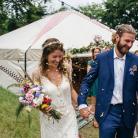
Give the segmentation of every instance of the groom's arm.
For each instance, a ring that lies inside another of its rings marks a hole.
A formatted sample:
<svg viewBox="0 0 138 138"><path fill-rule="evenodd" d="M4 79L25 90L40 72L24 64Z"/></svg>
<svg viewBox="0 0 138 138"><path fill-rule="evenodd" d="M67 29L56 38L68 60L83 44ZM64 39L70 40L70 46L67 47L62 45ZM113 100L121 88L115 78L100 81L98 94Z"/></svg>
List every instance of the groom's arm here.
<svg viewBox="0 0 138 138"><path fill-rule="evenodd" d="M99 65L99 61L98 56L95 62L92 67L83 80L81 84L79 93L78 97L78 101L79 109L81 109L87 107L87 103L86 102L88 94L89 89L97 77L98 75Z"/></svg>
<svg viewBox="0 0 138 138"><path fill-rule="evenodd" d="M136 86L137 84L137 97L138 95L138 70L137 72L136 81L137 81ZM138 69L138 64L137 67Z"/></svg>
<svg viewBox="0 0 138 138"><path fill-rule="evenodd" d="M92 110L91 107L88 107L86 102L88 94L89 89L90 87L93 83L97 77L98 75L99 65L99 61L98 56L95 62L90 70L83 80L81 84L78 98L78 102L80 115L84 118L88 118L92 111L90 110Z"/></svg>
<svg viewBox="0 0 138 138"><path fill-rule="evenodd" d="M136 58L137 64L136 62L137 68L136 78L137 84L136 82L137 88L136 92L137 90L137 96L138 94L138 56L136 56Z"/></svg>

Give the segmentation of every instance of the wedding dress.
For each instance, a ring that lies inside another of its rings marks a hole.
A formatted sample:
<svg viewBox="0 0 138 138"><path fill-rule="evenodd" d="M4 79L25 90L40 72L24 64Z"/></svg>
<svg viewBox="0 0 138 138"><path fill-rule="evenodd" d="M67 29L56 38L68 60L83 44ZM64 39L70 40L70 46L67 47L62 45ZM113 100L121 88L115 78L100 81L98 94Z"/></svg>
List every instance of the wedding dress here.
<svg viewBox="0 0 138 138"><path fill-rule="evenodd" d="M53 83L46 77L42 76L41 81L42 85L44 86L45 94L52 98L52 104L54 105L56 110L62 113L62 117L57 123L57 121L52 119L52 118L49 119L46 115L41 112L40 113L40 120L41 134L41 138L78 138L78 129L76 117L75 111L72 105L71 98L71 89L69 81L67 77L63 75L62 80L59 86L57 86Z"/></svg>

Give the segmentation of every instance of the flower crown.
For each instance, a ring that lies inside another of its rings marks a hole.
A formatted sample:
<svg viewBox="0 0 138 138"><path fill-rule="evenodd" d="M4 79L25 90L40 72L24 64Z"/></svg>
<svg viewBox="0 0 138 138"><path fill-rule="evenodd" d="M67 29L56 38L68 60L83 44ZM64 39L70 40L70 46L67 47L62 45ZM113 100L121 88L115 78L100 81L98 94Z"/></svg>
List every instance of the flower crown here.
<svg viewBox="0 0 138 138"><path fill-rule="evenodd" d="M51 42L47 44L43 44L43 49L50 46L54 44L58 44L62 46L64 44L59 41L53 41L55 42Z"/></svg>

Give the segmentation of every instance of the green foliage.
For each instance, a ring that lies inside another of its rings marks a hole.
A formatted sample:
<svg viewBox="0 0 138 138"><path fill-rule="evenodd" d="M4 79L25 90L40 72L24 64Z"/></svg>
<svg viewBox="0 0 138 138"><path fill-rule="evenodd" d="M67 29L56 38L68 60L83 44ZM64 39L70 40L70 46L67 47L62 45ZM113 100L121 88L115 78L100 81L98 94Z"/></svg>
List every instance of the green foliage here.
<svg viewBox="0 0 138 138"><path fill-rule="evenodd" d="M28 113L28 117L29 125L29 129L31 126L32 120L31 113Z"/></svg>
<svg viewBox="0 0 138 138"><path fill-rule="evenodd" d="M123 1L117 0L106 0L105 2L99 5L100 4L94 4L82 7L80 7L81 12L83 12L83 13L91 18L96 19L104 24L105 24L110 27L114 29L116 28L114 27L120 24L132 24L132 25L138 32L138 0L121 0Z"/></svg>
<svg viewBox="0 0 138 138"><path fill-rule="evenodd" d="M80 11L87 16L93 19L98 19L96 20L101 21L102 17L103 16L105 12L105 8L100 4L94 4L94 3L91 5L83 6L79 7Z"/></svg>
<svg viewBox="0 0 138 138"><path fill-rule="evenodd" d="M19 104L19 105L16 110L16 114L17 120L20 114L23 110L24 109L24 105L23 104Z"/></svg>
<svg viewBox="0 0 138 138"><path fill-rule="evenodd" d="M34 0L15 0L1 0L0 3L0 35L13 30L37 20L41 18L45 15L46 10L44 6L39 2Z"/></svg>
<svg viewBox="0 0 138 138"><path fill-rule="evenodd" d="M74 48L69 50L70 53L73 54L77 54L88 53L92 48L97 47L103 48L108 47L112 48L113 46L114 45L109 42L101 41L99 42L93 42L91 43L87 46L80 48Z"/></svg>
<svg viewBox="0 0 138 138"><path fill-rule="evenodd" d="M105 3L106 12L105 13L102 18L102 22L106 24L112 28L115 28L116 25L121 24L132 24L132 25L138 32L138 0L127 0L123 1L117 0L107 0Z"/></svg>
<svg viewBox="0 0 138 138"><path fill-rule="evenodd" d="M8 86L7 85L7 89L11 88L12 87L18 87L19 89L20 85L21 84L15 83L12 84Z"/></svg>
<svg viewBox="0 0 138 138"><path fill-rule="evenodd" d="M0 138L38 138L40 137L40 133L39 118L38 111L34 110L33 110L31 114L32 114L31 119L32 117L32 122L30 127L29 129L28 120L28 113L25 111L22 112L19 117L17 121L16 118L16 114L15 114L17 106L19 102L18 101L18 97L10 92L2 88L0 88L0 122Z"/></svg>

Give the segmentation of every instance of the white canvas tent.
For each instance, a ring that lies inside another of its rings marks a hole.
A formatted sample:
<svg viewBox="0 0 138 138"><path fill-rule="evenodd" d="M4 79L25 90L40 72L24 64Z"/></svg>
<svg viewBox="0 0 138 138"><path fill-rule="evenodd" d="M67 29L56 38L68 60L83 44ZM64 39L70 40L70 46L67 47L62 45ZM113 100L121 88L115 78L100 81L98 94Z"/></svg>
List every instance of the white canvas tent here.
<svg viewBox="0 0 138 138"><path fill-rule="evenodd" d="M60 41L64 43L64 47L65 49L74 48L79 48L83 46L87 46L90 42L92 42L94 38L96 35L100 35L104 41L111 41L111 37L113 30L102 24L85 16L80 13L73 11L63 11L46 17L30 24L20 28L16 30L1 36L0 37L0 65L8 66L8 68L12 68L13 70L13 66L16 70L20 70L19 69L16 64L18 63L24 66L25 51L26 52L27 50L27 71L31 72L38 62L40 58L41 54L41 46L44 41L48 38L54 37L59 39ZM10 81L9 82L10 78L6 75L0 71L0 85L5 86L9 85ZM133 49L132 50L138 49L138 45L134 45ZM28 52L28 48L31 48ZM11 81L13 81L12 78Z"/></svg>

